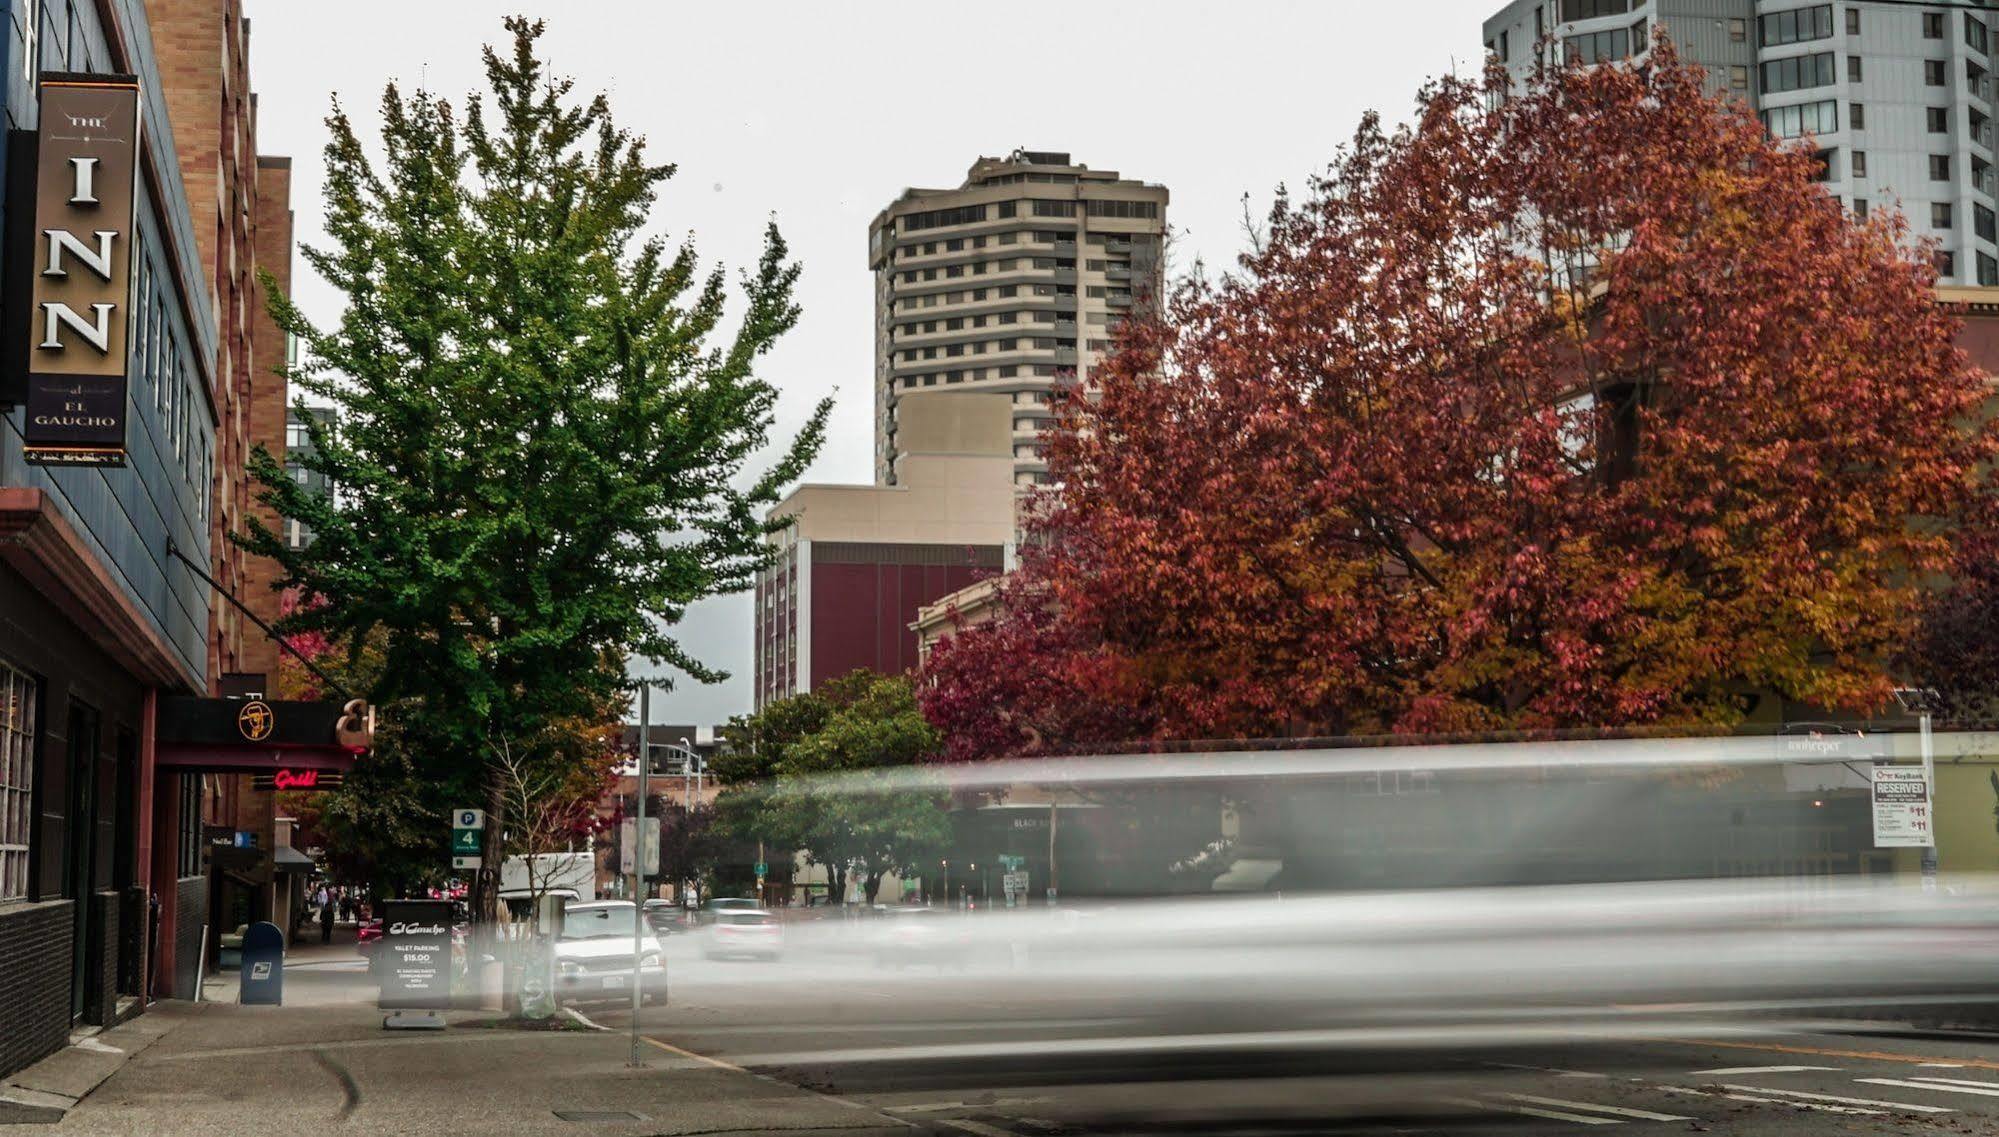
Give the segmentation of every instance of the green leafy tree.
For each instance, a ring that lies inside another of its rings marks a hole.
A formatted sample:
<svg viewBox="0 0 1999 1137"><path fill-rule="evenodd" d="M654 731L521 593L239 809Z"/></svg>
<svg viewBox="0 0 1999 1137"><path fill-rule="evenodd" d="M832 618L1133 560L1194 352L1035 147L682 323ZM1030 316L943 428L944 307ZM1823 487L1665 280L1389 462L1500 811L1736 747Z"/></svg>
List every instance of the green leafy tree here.
<svg viewBox="0 0 1999 1137"><path fill-rule="evenodd" d="M871 785L879 771L912 765L937 756L940 738L922 715L910 679L860 670L823 684L818 690L774 702L754 715L734 717L724 731L730 757L714 767L727 788L718 801L718 822L742 836L801 851L809 862L827 866L830 895L843 896L854 873L869 903L874 903L886 874L908 875L949 847L952 832L946 799L941 793Z"/></svg>
<svg viewBox="0 0 1999 1137"><path fill-rule="evenodd" d="M500 808L489 739L558 739L551 725L624 709L626 658L639 655L707 683L727 677L688 654L670 633L691 602L748 587L768 556L761 513L802 471L824 438L825 402L761 474L748 467L769 445L777 394L753 366L799 318L792 291L799 271L773 224L756 267L743 275L737 328L721 333L732 293L721 268L702 273L694 247L649 233L657 191L675 168L648 161L643 140L616 126L606 98L573 99L571 81L548 77L535 53L542 23L510 19L511 52L484 50L490 98L471 95L460 112L430 92L384 91L381 157L370 156L338 102L327 121L327 245L303 249L305 260L345 296L338 323L322 328L267 286L274 318L304 346L287 380L338 408L338 430L310 427L316 454L303 460L339 488L331 498L304 491L262 450L252 460L264 501L317 534L309 548L294 551L252 518L244 544L283 565L283 584L323 601L294 611L286 630L380 650L370 694L399 721L414 795L433 813L473 799ZM524 756L529 764L571 761L574 747L552 746ZM496 867L491 855L480 885L489 901Z"/></svg>

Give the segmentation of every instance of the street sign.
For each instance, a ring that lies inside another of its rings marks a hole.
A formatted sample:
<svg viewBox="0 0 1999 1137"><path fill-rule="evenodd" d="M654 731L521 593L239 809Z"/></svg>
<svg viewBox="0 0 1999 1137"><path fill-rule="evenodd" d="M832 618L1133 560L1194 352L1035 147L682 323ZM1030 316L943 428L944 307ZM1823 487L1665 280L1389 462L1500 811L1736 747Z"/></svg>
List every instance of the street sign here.
<svg viewBox="0 0 1999 1137"><path fill-rule="evenodd" d="M755 868L755 875L760 881L767 876L767 863L761 861L756 863Z"/></svg>
<svg viewBox="0 0 1999 1137"><path fill-rule="evenodd" d="M999 854L998 859L1003 870L1014 871L1024 868L1025 864L1025 855Z"/></svg>
<svg viewBox="0 0 1999 1137"><path fill-rule="evenodd" d="M635 871L634 854L640 851L637 836L637 818L625 818L621 824L619 845L620 873L629 875ZM647 817L646 821L645 846L643 859L645 876L658 876L659 870L660 819L656 817Z"/></svg>
<svg viewBox="0 0 1999 1137"><path fill-rule="evenodd" d="M485 825L485 816L483 810L468 808L459 808L452 811L451 820L451 853L453 869L477 869L481 867L481 857L483 850L483 832Z"/></svg>
<svg viewBox="0 0 1999 1137"><path fill-rule="evenodd" d="M483 830L485 826L485 816L483 810L466 808L454 810L452 825L453 829Z"/></svg>
<svg viewBox="0 0 1999 1137"><path fill-rule="evenodd" d="M482 858L478 856L468 856L454 855L451 859L452 863L451 867L455 870L463 869L478 870L482 865Z"/></svg>
<svg viewBox="0 0 1999 1137"><path fill-rule="evenodd" d="M1874 843L1876 847L1929 847L1934 845L1934 837L1930 787L1924 770L1919 767L1878 767L1873 770L1872 786Z"/></svg>
<svg viewBox="0 0 1999 1137"><path fill-rule="evenodd" d="M1002 879L1003 889L1007 904L1010 908L1026 896L1029 886L1029 874L1023 870L1012 870L1004 873Z"/></svg>

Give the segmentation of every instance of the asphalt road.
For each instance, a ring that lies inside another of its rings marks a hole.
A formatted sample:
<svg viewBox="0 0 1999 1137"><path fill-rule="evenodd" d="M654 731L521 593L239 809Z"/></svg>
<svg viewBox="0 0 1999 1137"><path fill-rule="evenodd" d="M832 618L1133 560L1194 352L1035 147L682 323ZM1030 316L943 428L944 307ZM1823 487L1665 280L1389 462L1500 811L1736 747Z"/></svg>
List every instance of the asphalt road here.
<svg viewBox="0 0 1999 1137"><path fill-rule="evenodd" d="M949 972L883 969L863 960L706 961L680 940L670 952L674 992L668 1006L644 1011L640 1031L661 1060L694 1060L840 1100L862 1117L900 1122L905 1130L957 1135L1345 1133L1573 1133L1589 1127L1622 1126L1635 1133L1999 1134L1999 1035L1917 1031L1881 1024L1711 1019L1662 1008L1630 1008L1624 1025L1465 1025L1263 1032L1229 1019L1171 1024L1135 1015L1108 992L1100 1001L1066 990L1058 1003L1037 996L1029 975L1010 985L953 990ZM596 1024L628 1030L629 1008L608 1001L579 1007Z"/></svg>

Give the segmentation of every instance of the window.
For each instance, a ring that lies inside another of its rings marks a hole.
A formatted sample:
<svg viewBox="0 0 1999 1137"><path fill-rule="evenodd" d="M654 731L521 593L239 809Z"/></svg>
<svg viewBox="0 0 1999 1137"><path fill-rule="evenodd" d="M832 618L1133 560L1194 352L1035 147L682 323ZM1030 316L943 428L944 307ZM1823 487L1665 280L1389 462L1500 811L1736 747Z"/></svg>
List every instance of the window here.
<svg viewBox="0 0 1999 1137"><path fill-rule="evenodd" d="M1853 207L1854 213L1857 218L1864 219L1868 216L1869 204L1866 198L1855 198L1853 202Z"/></svg>
<svg viewBox="0 0 1999 1137"><path fill-rule="evenodd" d="M1033 215L1039 217L1073 217L1075 213L1075 203L1071 201L1061 201L1042 199L1036 199L1033 203Z"/></svg>
<svg viewBox="0 0 1999 1137"><path fill-rule="evenodd" d="M1861 15L1859 9L1854 7L1848 7L1846 11L1846 31L1848 35L1858 35L1861 31Z"/></svg>
<svg viewBox="0 0 1999 1137"><path fill-rule="evenodd" d="M1630 26L1630 42L1633 53L1644 52L1648 48L1647 31L1647 20L1641 17Z"/></svg>
<svg viewBox="0 0 1999 1137"><path fill-rule="evenodd" d="M1867 176L1867 156L1865 152L1859 151L1852 151L1850 158L1850 169L1853 177L1858 178Z"/></svg>
<svg viewBox="0 0 1999 1137"><path fill-rule="evenodd" d="M1926 85L1940 87L1945 85L1946 75L1946 62L1941 60L1924 60L1924 76Z"/></svg>
<svg viewBox="0 0 1999 1137"><path fill-rule="evenodd" d="M1727 27L1729 39L1733 42L1745 42L1747 38L1747 19L1738 17L1727 20Z"/></svg>
<svg viewBox="0 0 1999 1137"><path fill-rule="evenodd" d="M1988 286L1999 285L1999 260L1988 254L1980 252L1976 254L1977 277L1977 283L1982 286Z"/></svg>
<svg viewBox="0 0 1999 1137"><path fill-rule="evenodd" d="M1929 174L1931 180L1940 181L1949 181L1951 177L1951 160L1949 155L1929 155Z"/></svg>
<svg viewBox="0 0 1999 1137"><path fill-rule="evenodd" d="M189 772L180 775L178 843L176 860L178 875L182 878L195 877L203 874L202 803L203 775Z"/></svg>
<svg viewBox="0 0 1999 1137"><path fill-rule="evenodd" d="M1816 102L1765 110L1762 116L1767 129L1777 138L1793 138L1808 134L1821 135L1838 130L1836 100L1824 100Z"/></svg>
<svg viewBox="0 0 1999 1137"><path fill-rule="evenodd" d="M1948 202L1933 202L1931 209L1931 227L1937 229L1952 229L1952 204Z"/></svg>
<svg viewBox="0 0 1999 1137"><path fill-rule="evenodd" d="M900 220L901 231L910 232L939 227L971 223L986 220L986 207L982 204L921 212L908 215Z"/></svg>
<svg viewBox="0 0 1999 1137"><path fill-rule="evenodd" d="M1735 65L1730 67L1729 85L1732 90L1745 91L1749 88L1749 78L1750 70L1746 65Z"/></svg>
<svg viewBox="0 0 1999 1137"><path fill-rule="evenodd" d="M1536 6L1533 12L1536 43L1545 34L1544 19L1544 9L1540 6Z"/></svg>
<svg viewBox="0 0 1999 1137"><path fill-rule="evenodd" d="M1942 39L1944 34L1944 14L1940 13L1924 13L1922 17L1923 37L1929 39Z"/></svg>
<svg viewBox="0 0 1999 1137"><path fill-rule="evenodd" d="M996 214L997 218L1012 218L1016 216L1016 203L1011 201L997 203ZM1004 239L1012 235L1003 235L1002 243L1011 243Z"/></svg>
<svg viewBox="0 0 1999 1137"><path fill-rule="evenodd" d="M1948 133L1948 109L1943 107L1926 107L1927 130L1931 133Z"/></svg>
<svg viewBox="0 0 1999 1137"><path fill-rule="evenodd" d="M29 844L34 820L31 807L37 688L33 678L0 660L0 900L25 898L28 893Z"/></svg>
<svg viewBox="0 0 1999 1137"><path fill-rule="evenodd" d="M1560 17L1562 22L1623 14L1629 11L1632 5L1632 0L1561 0L1560 9Z"/></svg>
<svg viewBox="0 0 1999 1137"><path fill-rule="evenodd" d="M1863 77L1861 56L1849 55L1847 59L1847 81L1854 83L1861 82Z"/></svg>
<svg viewBox="0 0 1999 1137"><path fill-rule="evenodd" d="M1761 65L1761 86L1766 94L1831 85L1834 81L1834 54L1827 52L1768 61Z"/></svg>
<svg viewBox="0 0 1999 1137"><path fill-rule="evenodd" d="M1986 25L1968 12L1965 16L1965 41L1967 46L1981 53L1988 53L1988 31Z"/></svg>
<svg viewBox="0 0 1999 1137"><path fill-rule="evenodd" d="M1510 50L1509 35L1507 31L1502 31L1499 37L1499 56L1502 61L1510 61Z"/></svg>
<svg viewBox="0 0 1999 1137"><path fill-rule="evenodd" d="M1864 104L1858 102L1849 104L1848 126L1853 129L1863 129L1865 124L1865 115Z"/></svg>
<svg viewBox="0 0 1999 1137"><path fill-rule="evenodd" d="M1838 153L1835 149L1818 150L1814 155L1815 167L1812 180L1823 182L1831 180L1833 167ZM1864 170L1865 154L1856 154L1859 166Z"/></svg>
<svg viewBox="0 0 1999 1137"><path fill-rule="evenodd" d="M1125 201L1091 200L1085 203L1087 216L1098 217L1148 219L1156 219L1158 215L1158 203L1153 201Z"/></svg>
<svg viewBox="0 0 1999 1137"><path fill-rule="evenodd" d="M1993 209L1982 204L1974 203L1973 207L1974 223L1974 232L1980 237L1989 241L1999 241L1999 225L1995 225L1995 214Z"/></svg>
<svg viewBox="0 0 1999 1137"><path fill-rule="evenodd" d="M1629 55L1630 43L1627 28L1617 28L1598 32L1565 37L1565 59L1572 63L1592 64L1625 58Z"/></svg>
<svg viewBox="0 0 1999 1137"><path fill-rule="evenodd" d="M1934 253L1933 264L1938 275L1947 277L1955 274L1955 268L1954 253L1946 250L1939 250Z"/></svg>
<svg viewBox="0 0 1999 1137"><path fill-rule="evenodd" d="M1759 17L1759 38L1762 46L1776 46L1831 37L1832 33L1832 13L1830 3L1773 13Z"/></svg>

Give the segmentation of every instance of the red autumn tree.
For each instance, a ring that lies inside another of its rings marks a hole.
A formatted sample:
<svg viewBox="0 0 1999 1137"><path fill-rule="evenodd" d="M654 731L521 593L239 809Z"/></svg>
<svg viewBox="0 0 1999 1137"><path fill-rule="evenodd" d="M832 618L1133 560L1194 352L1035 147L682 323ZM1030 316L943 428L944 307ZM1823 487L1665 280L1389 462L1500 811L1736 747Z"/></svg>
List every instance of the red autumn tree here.
<svg viewBox="0 0 1999 1137"><path fill-rule="evenodd" d="M1923 583L1944 569L1992 439L1972 414L1983 393L1933 295L1934 273L1897 216L1857 222L1821 189L1811 148L1778 143L1658 39L1639 64L1553 70L1513 93L1496 70L1482 83L1445 79L1424 90L1414 125L1388 133L1371 117L1301 201L1279 197L1264 239L1226 279L1183 287L1161 320L1126 328L1117 355L1092 370L1089 398L1069 398L1048 459L1059 488L1007 614L936 652L925 704L961 758L1088 744L1119 728L1157 737L1226 737L1308 732L1412 732L1631 725L1723 726L1740 719L1760 691L1828 708L1873 709L1890 697L1885 665L1912 633ZM1037 721L1083 728L1055 739Z"/></svg>

